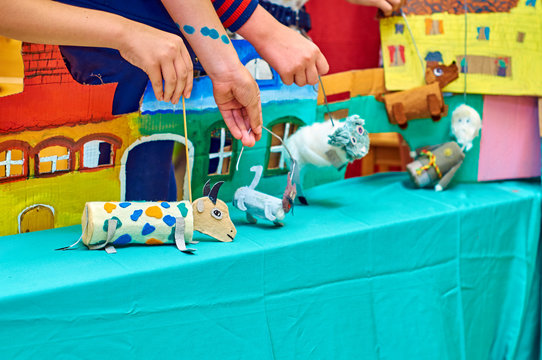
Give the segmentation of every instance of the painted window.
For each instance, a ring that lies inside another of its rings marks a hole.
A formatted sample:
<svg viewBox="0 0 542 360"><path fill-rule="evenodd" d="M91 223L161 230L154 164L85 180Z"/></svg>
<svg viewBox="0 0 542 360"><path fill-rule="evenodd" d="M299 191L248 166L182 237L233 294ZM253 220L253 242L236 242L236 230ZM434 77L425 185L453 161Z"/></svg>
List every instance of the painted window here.
<svg viewBox="0 0 542 360"><path fill-rule="evenodd" d="M405 64L405 49L403 45L391 45L393 46L388 46L389 55L390 59L390 66L401 66Z"/></svg>
<svg viewBox="0 0 542 360"><path fill-rule="evenodd" d="M443 21L441 20L434 20L430 18L426 18L425 21L426 35L437 35L444 34L444 30Z"/></svg>
<svg viewBox="0 0 542 360"><path fill-rule="evenodd" d="M490 28L488 27L477 27L478 37L477 35L477 40L484 40L488 41L490 38Z"/></svg>
<svg viewBox="0 0 542 360"><path fill-rule="evenodd" d="M403 34L404 32L404 24L400 23L396 23L395 26L395 34Z"/></svg>
<svg viewBox="0 0 542 360"><path fill-rule="evenodd" d="M256 58L247 62L246 67L249 71L255 80L259 81L262 80L273 80L273 73L268 63L264 60L260 58Z"/></svg>
<svg viewBox="0 0 542 360"><path fill-rule="evenodd" d="M25 159L26 157L24 151L20 149L11 149L0 152L0 179L20 177L25 175Z"/></svg>
<svg viewBox="0 0 542 360"><path fill-rule="evenodd" d="M282 173L287 171L287 153L283 152L284 148L280 140L273 136L270 135L269 146L269 155L267 165L267 170L277 170L272 173ZM272 132L279 136L285 142L290 136L296 132L300 125L300 122L296 121L286 121L277 123L271 127Z"/></svg>
<svg viewBox="0 0 542 360"><path fill-rule="evenodd" d="M211 131L210 138L209 160L208 175L228 175L230 172L233 144L233 137L227 128L224 126L215 129Z"/></svg>
<svg viewBox="0 0 542 360"><path fill-rule="evenodd" d="M112 144L108 142L99 140L94 140L88 142L84 144L83 149L83 168L96 168L100 167L113 165L114 159L114 149Z"/></svg>
<svg viewBox="0 0 542 360"><path fill-rule="evenodd" d="M64 146L56 145L54 146L50 146L43 149L38 153L38 159L39 163L38 170L39 174L53 174L59 172L70 171L70 150Z"/></svg>

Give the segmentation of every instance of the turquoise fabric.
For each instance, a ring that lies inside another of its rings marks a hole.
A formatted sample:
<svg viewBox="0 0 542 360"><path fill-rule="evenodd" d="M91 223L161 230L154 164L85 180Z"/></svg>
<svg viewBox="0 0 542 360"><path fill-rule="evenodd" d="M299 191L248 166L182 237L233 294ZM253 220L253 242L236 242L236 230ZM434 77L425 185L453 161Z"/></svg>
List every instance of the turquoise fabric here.
<svg viewBox="0 0 542 360"><path fill-rule="evenodd" d="M541 219L541 199L539 182L511 182L457 185L444 192L410 189L406 174L389 174L334 182L307 191L310 207L297 206L283 228L276 228L267 223L248 225L239 211L231 209L239 233L234 243L201 242L195 256L182 254L173 246L119 248L115 255L83 248L62 252L52 250L78 240L79 226L0 238L0 358L6 359L396 359L527 359L537 355L540 315L538 300L540 289L535 270Z"/></svg>

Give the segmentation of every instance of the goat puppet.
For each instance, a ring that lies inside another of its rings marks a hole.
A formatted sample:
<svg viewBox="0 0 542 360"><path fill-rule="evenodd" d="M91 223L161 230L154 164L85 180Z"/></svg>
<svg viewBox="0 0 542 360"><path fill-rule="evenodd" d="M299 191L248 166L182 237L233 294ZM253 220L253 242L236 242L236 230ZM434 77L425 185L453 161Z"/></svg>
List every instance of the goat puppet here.
<svg viewBox="0 0 542 360"><path fill-rule="evenodd" d="M290 160L292 172L292 181L296 186L298 198L301 203L308 204L304 195L302 185L304 174L304 169L309 163L318 167L324 167L333 166L340 170L345 167L348 163L363 157L368 153L370 142L368 133L364 128L365 121L357 115L352 115L347 117L344 121L336 122L334 126L332 121L321 122L302 127L287 139L285 143L291 154L291 158L296 160Z"/></svg>
<svg viewBox="0 0 542 360"><path fill-rule="evenodd" d="M263 170L262 165L252 166L250 170L255 173L255 175L250 185L242 187L236 190L233 200L233 206L246 213L247 221L253 224L257 223L257 218L265 219L272 222L279 227L284 225L280 222L285 218L285 214L290 210L296 195L296 186L291 183L290 173L288 176L288 184L284 193L282 200L276 197L255 190L260 180Z"/></svg>
<svg viewBox="0 0 542 360"><path fill-rule="evenodd" d="M196 230L223 242L229 242L233 240L236 234L236 230L230 218L227 205L222 201L218 199L218 192L223 182L218 182L211 188L208 180L204 187L203 197L196 199L191 205L189 201L169 202L90 202L86 204L82 218L83 233L82 238L83 243L90 249L109 249L108 252L113 252L110 247L133 244L157 245L175 243L179 250L190 253L195 250L186 248L186 243L193 243L193 231Z"/></svg>
<svg viewBox="0 0 542 360"><path fill-rule="evenodd" d="M447 114L448 107L444 103L442 88L458 78L458 68L454 60L451 65L441 65L435 62L428 62L425 77L426 85L402 91L387 93L377 97L377 100L384 102L390 123L394 124L398 124L400 128L406 129L410 120L416 119L431 118L435 121L439 120Z"/></svg>

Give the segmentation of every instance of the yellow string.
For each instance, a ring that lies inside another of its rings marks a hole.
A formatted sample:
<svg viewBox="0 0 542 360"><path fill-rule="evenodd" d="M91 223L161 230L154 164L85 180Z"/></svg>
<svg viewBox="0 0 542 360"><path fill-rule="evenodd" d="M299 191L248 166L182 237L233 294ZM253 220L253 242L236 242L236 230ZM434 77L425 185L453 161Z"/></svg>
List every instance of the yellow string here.
<svg viewBox="0 0 542 360"><path fill-rule="evenodd" d="M185 143L186 167L187 175L189 198L190 203L192 203L191 179L190 161L189 158L188 141L187 122L186 115L185 100L182 96L183 116L184 127Z"/></svg>
<svg viewBox="0 0 542 360"><path fill-rule="evenodd" d="M427 150L422 150L421 153L429 158L429 163L417 169L416 168L416 172L419 176L422 172L422 171L430 169L432 167L434 167L436 172L440 179L442 176L440 170L436 163L436 156L431 152Z"/></svg>

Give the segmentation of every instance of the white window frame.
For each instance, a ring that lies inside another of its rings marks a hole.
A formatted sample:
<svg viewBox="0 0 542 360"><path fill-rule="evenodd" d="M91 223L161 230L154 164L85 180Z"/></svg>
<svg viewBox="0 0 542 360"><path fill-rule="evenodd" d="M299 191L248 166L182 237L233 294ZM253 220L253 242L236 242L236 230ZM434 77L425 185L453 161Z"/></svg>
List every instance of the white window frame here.
<svg viewBox="0 0 542 360"><path fill-rule="evenodd" d="M226 130L223 126L220 129L220 147L217 153L209 153L209 160L217 158L219 159L217 167L217 172L212 174L207 174L210 175L228 175L231 170L231 158L230 161L230 171L226 174L222 174L223 163L224 159L229 157L230 159L232 156L232 151L224 151L225 144L226 140ZM233 141L232 146L233 148Z"/></svg>
<svg viewBox="0 0 542 360"><path fill-rule="evenodd" d="M70 155L70 149L66 147L68 153L65 155L60 156L60 157L56 155L44 157L39 157L39 152L38 155L39 159L39 163L51 162L52 163L50 172L43 172L45 173L40 172L40 174L51 174L56 172L56 165L58 161L63 160L68 160L69 163ZM63 171L70 171L69 164L68 162L68 169L66 170L60 170ZM55 146L57 145L53 145L51 146ZM43 150L47 148L42 149ZM58 145L61 146L63 145Z"/></svg>
<svg viewBox="0 0 542 360"><path fill-rule="evenodd" d="M278 169L283 169L285 168L285 164L284 151L283 152L284 147L282 143L270 147L270 153L280 153L279 165ZM289 122L283 122L285 123L280 122L282 123L277 123L272 126L274 126L278 125L285 124L284 132L283 137L283 142L286 142L290 134L289 135L290 130L290 126L296 124Z"/></svg>
<svg viewBox="0 0 542 360"><path fill-rule="evenodd" d="M6 156L5 160L0 162L0 166L5 166L5 178L7 178L11 177L11 165L22 165L24 166L24 159L25 157L24 150L21 150L23 154L23 159L21 160L11 160L11 151L13 150L9 149L11 150L5 150L6 154ZM23 169L23 173L22 175L24 175L24 167ZM17 149L12 149L15 150L19 150Z"/></svg>

